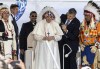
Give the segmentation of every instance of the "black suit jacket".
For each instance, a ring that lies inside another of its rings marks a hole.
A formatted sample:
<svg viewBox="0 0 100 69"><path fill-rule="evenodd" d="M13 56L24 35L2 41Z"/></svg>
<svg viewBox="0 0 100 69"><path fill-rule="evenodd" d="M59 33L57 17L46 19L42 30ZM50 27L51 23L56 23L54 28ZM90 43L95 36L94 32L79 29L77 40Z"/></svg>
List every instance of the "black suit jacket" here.
<svg viewBox="0 0 100 69"><path fill-rule="evenodd" d="M27 49L27 38L31 31L32 32L34 28L34 27L36 24L36 22L34 26L31 22L32 21L25 23L23 23L20 33L19 39L20 45L20 49L28 50Z"/></svg>
<svg viewBox="0 0 100 69"><path fill-rule="evenodd" d="M12 19L12 24L13 24L16 36L16 40L18 37L18 27L15 19L12 15L11 13L11 15L13 20Z"/></svg>
<svg viewBox="0 0 100 69"><path fill-rule="evenodd" d="M5 28L3 23L1 19L0 21L0 32L5 32Z"/></svg>
<svg viewBox="0 0 100 69"><path fill-rule="evenodd" d="M65 31L64 34L62 37L62 41L61 39L60 43L61 47L62 45L68 43L66 44L72 45L70 44L79 45L79 33L80 21L76 18L74 18L67 27L68 31L67 34ZM61 17L61 21L62 23L60 24L64 23L64 25L67 19L67 16L64 14L62 14Z"/></svg>
<svg viewBox="0 0 100 69"><path fill-rule="evenodd" d="M65 35L63 35L61 40L58 42L59 44L60 57L61 65L61 69L63 69L63 57L64 59L64 66L65 64L64 68L67 69L67 68L70 69L72 67L76 69L76 61L75 63L76 59L75 61L76 55L76 53L78 49L79 43L79 37L78 39L79 33L80 21L76 18L74 18L67 26L67 28L68 32L64 32L63 30L64 34ZM70 53L69 57L65 58L63 56L63 46L64 48L64 55L65 54L69 53L70 49L66 46L65 47L64 46L64 44L68 44L69 46L72 50L71 55ZM65 24L65 23L67 19L67 15L63 14L61 16L61 22L63 22L59 25ZM74 63L72 65L69 63Z"/></svg>

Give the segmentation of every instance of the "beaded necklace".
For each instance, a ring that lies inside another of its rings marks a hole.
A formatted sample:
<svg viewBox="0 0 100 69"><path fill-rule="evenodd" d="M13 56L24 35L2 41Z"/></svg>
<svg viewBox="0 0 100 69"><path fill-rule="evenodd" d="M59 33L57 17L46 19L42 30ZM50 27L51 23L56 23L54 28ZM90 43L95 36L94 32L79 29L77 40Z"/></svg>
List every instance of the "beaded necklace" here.
<svg viewBox="0 0 100 69"><path fill-rule="evenodd" d="M97 33L95 21L93 19L93 17L89 25L89 27L84 19L84 22L83 20L82 26L82 30L84 34L86 37L91 36L97 36Z"/></svg>

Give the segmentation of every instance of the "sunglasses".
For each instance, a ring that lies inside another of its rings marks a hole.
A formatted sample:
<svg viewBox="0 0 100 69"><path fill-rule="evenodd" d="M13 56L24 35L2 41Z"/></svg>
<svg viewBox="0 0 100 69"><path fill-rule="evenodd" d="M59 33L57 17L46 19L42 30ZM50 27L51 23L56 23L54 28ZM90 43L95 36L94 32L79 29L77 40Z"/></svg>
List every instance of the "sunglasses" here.
<svg viewBox="0 0 100 69"><path fill-rule="evenodd" d="M35 15L36 16L33 15L30 17L38 17Z"/></svg>

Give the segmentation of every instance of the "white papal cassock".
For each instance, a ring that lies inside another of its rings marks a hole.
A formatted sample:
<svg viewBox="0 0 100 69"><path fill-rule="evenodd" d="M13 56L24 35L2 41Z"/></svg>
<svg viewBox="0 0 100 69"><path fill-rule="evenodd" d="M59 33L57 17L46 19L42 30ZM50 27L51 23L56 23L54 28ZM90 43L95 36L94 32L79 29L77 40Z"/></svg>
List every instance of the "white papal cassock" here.
<svg viewBox="0 0 100 69"><path fill-rule="evenodd" d="M54 36L55 38L55 40L48 41L50 47L52 51L57 63L60 69L60 59L58 47L58 41L61 40L63 33L58 23L57 23L53 21L52 21L49 23L46 22L46 20L41 20L43 21L38 22L34 30L33 31L34 37L37 41L37 43L35 51L35 62L34 69L58 69L56 66L54 61L50 53L50 50L48 48L45 40L41 40L44 38L42 37L48 36L48 32L49 34L49 36Z"/></svg>

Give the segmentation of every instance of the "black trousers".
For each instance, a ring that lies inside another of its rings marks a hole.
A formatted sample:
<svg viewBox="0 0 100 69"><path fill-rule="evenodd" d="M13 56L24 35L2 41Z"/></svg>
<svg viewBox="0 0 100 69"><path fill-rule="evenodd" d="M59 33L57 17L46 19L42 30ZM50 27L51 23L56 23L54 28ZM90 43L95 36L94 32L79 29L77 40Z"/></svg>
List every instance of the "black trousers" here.
<svg viewBox="0 0 100 69"><path fill-rule="evenodd" d="M77 69L76 56L76 54L78 50L78 44L74 45L76 44L70 43L72 44L68 44L71 48L72 49L72 53L66 58L65 56L64 58L64 69ZM60 57L61 69L63 69L63 45L60 45L59 48L60 53ZM70 49L66 46L65 45L64 50L65 50L64 55L70 51Z"/></svg>
<svg viewBox="0 0 100 69"><path fill-rule="evenodd" d="M20 52L20 58L24 63L25 61L24 62L25 59L25 54L21 54Z"/></svg>

